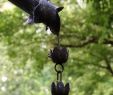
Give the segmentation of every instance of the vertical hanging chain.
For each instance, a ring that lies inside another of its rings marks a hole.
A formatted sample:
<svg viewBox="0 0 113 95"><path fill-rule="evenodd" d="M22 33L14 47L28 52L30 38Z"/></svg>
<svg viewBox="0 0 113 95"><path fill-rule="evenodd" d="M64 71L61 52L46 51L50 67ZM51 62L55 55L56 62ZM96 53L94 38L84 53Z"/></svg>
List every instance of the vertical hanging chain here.
<svg viewBox="0 0 113 95"><path fill-rule="evenodd" d="M62 72L57 72L57 82L62 81Z"/></svg>
<svg viewBox="0 0 113 95"><path fill-rule="evenodd" d="M57 64L55 65L55 70L57 72L57 82L62 81L62 73L64 71L64 66L62 64ZM58 68L58 66L60 67ZM60 68L60 69L59 69Z"/></svg>
<svg viewBox="0 0 113 95"><path fill-rule="evenodd" d="M60 35L57 35L58 46L60 47Z"/></svg>

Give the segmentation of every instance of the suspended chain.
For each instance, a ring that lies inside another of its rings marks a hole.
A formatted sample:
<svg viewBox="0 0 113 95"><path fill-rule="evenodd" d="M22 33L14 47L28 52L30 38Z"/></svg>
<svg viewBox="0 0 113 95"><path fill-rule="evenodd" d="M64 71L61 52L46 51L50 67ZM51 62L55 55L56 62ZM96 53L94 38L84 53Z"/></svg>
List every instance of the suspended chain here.
<svg viewBox="0 0 113 95"><path fill-rule="evenodd" d="M62 74L64 70L64 66L61 64L56 64L55 66L55 70L57 73L57 82L60 81L62 81Z"/></svg>

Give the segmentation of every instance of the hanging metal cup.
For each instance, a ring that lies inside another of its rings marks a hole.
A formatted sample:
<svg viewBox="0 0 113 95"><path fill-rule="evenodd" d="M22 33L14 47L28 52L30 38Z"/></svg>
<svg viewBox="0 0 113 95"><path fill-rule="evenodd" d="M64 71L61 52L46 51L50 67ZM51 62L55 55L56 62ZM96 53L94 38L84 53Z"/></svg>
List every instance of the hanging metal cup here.
<svg viewBox="0 0 113 95"><path fill-rule="evenodd" d="M57 84L56 84L53 82L51 86L51 94L54 95L69 95L70 87L68 82L65 86L64 86L63 82L57 82Z"/></svg>
<svg viewBox="0 0 113 95"><path fill-rule="evenodd" d="M64 47L59 46L55 47L52 51L51 49L49 56L52 60L54 63L59 64L65 64L63 63L67 62L68 58L68 50Z"/></svg>

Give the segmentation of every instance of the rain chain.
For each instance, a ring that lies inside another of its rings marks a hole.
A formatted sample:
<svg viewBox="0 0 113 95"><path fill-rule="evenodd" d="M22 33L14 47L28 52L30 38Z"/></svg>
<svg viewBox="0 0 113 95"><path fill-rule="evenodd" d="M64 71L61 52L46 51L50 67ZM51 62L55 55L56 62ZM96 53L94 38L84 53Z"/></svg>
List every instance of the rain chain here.
<svg viewBox="0 0 113 95"><path fill-rule="evenodd" d="M64 70L64 64L67 62L68 58L68 53L69 55L67 48L60 46L60 40L59 42L60 37L58 35L57 39L58 37L57 41L58 39L58 45L51 50L50 51L49 56L53 62L54 64L55 62L55 67L54 68L57 74L57 81L52 83L51 86L51 94L54 95L69 95L70 87L68 82L65 86L64 83L62 81L62 74Z"/></svg>

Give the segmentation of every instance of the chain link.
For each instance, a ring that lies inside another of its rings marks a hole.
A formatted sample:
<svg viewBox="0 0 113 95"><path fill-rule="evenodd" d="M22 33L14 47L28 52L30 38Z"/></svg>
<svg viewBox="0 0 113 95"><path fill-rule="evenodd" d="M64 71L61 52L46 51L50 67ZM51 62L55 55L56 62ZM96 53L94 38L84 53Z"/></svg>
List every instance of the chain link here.
<svg viewBox="0 0 113 95"><path fill-rule="evenodd" d="M61 64L56 64L55 66L55 70L57 73L57 81L62 81L62 73L64 70L64 66Z"/></svg>

